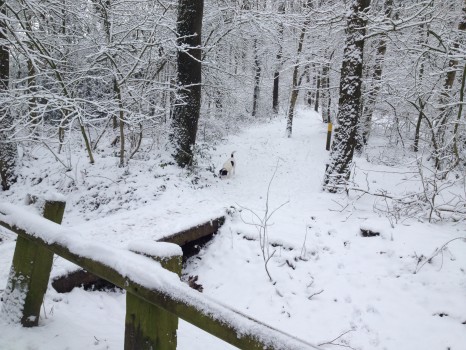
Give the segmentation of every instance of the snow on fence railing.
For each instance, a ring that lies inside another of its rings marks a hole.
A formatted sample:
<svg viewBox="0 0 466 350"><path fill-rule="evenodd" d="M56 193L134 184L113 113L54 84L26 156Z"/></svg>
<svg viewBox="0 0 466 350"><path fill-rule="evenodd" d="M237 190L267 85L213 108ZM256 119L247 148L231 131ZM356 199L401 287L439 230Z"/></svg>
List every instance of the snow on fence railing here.
<svg viewBox="0 0 466 350"><path fill-rule="evenodd" d="M10 277L3 299L2 311L12 322L20 322L25 326L37 325L42 300L46 290L54 253L127 291L127 297L125 329L125 350L134 349L176 349L176 333L178 317L211 334L241 349L281 349L317 349L319 348L265 324L226 306L198 292L181 282L178 275L181 271L181 248L168 243L133 244L128 251L83 239L77 231L60 226L65 204L61 201L47 201L43 208L43 218L24 207L20 207L0 202L0 225L18 234Z"/></svg>

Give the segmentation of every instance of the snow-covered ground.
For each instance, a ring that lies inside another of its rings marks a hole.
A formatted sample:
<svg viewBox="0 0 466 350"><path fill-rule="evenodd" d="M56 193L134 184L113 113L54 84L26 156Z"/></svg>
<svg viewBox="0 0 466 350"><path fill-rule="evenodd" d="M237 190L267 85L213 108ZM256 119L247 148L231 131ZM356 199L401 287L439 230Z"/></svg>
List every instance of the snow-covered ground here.
<svg viewBox="0 0 466 350"><path fill-rule="evenodd" d="M374 213L374 198L329 194L320 190L327 154L325 150L326 125L321 122L319 115L302 109L295 119L293 138L285 138L285 119L275 119L265 124L253 126L211 150L213 162L218 169L233 150L238 163L233 179L221 180L205 169L194 176L163 163L163 156L131 161L127 169L116 169L116 159L102 151L96 155L97 163L93 166L75 160L72 172L64 173L50 157L41 157L43 150L38 148L25 160L21 185L4 194L2 200L18 204L28 193L43 194L54 188L68 197L63 225L80 232L83 238L122 248L135 239L156 239L228 211L227 221L213 240L202 249L199 255L190 259L184 271L185 276L197 276L205 294L270 325L326 349L338 348L404 350L466 349L466 241L458 239L452 242L429 262L425 263L443 244L458 237L466 237L465 222L432 224L411 219L397 220ZM26 329L0 321L0 350L123 349L125 296L122 292L89 292L78 288L67 294L59 294L50 286L45 298L39 327ZM378 187L401 193L418 186L406 166L391 167L357 158L356 181L368 184L374 192ZM179 349L231 349L229 345L181 321L178 334ZM0 235L0 290L5 287L14 247L14 235L2 229ZM267 266L273 281L267 275L260 244L258 225L267 204L272 215L268 222L269 254L273 255ZM51 275L58 275L73 267L58 257ZM362 237L361 228L381 232L379 237Z"/></svg>

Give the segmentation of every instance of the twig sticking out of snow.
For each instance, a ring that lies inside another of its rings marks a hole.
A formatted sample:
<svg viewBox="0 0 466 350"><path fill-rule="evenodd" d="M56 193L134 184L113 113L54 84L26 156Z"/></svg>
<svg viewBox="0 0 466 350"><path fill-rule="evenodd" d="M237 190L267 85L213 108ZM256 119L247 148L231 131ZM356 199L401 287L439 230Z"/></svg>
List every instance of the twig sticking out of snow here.
<svg viewBox="0 0 466 350"><path fill-rule="evenodd" d="M346 331L330 341L318 344L318 346L331 345L344 347L352 349L354 349L354 348L348 345L343 344L339 343L335 343L335 341L336 341L342 337L350 332L354 331L354 329L349 329L351 330Z"/></svg>
<svg viewBox="0 0 466 350"><path fill-rule="evenodd" d="M258 223L254 222L247 222L241 217L243 221L247 224L255 226L258 231L262 256L264 261L264 265L265 269L270 281L273 282L273 279L268 269L268 264L269 262L276 252L276 249L271 253L269 249L270 247L268 235L268 228L271 224L269 222L274 213L290 201L286 201L271 211L269 207L269 200L271 185L274 178L278 169L278 160L277 164L268 185L266 197L264 214L261 218L257 213L250 209L239 205L243 209L248 211L257 219Z"/></svg>
<svg viewBox="0 0 466 350"><path fill-rule="evenodd" d="M440 247L441 248L436 248L433 254L427 259L419 266L416 269L414 273L415 274L419 272L426 263L431 262L433 258L435 258L438 254L442 253L442 257L443 256L443 252L448 244L454 241L459 240L464 240L462 241L466 242L466 237L458 237L453 239L452 239L447 242Z"/></svg>
<svg viewBox="0 0 466 350"><path fill-rule="evenodd" d="M310 300L315 296L320 294L324 292L324 289L323 289L318 292L312 294L307 298Z"/></svg>

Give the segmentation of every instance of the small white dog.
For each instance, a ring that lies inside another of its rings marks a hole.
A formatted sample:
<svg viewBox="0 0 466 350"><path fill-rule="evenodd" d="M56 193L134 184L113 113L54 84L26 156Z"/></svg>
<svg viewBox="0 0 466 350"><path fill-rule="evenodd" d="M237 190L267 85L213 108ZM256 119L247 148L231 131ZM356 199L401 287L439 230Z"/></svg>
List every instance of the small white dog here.
<svg viewBox="0 0 466 350"><path fill-rule="evenodd" d="M225 178L229 178L235 174L235 169L236 161L234 157L235 150L231 153L231 157L223 164L222 170L221 168L219 172L219 176L221 179Z"/></svg>

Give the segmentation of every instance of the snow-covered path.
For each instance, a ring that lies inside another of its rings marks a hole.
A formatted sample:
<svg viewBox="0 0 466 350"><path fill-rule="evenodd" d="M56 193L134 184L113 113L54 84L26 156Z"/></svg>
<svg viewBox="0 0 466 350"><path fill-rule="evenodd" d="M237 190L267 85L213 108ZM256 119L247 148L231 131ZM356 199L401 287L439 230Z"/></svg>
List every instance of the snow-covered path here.
<svg viewBox="0 0 466 350"><path fill-rule="evenodd" d="M292 139L285 138L285 120L276 119L266 124L254 126L217 147L212 158L219 168L232 151L236 151L237 165L236 174L233 179L219 180L206 171L194 186L193 178L167 169L145 173L144 165L132 165L134 187L145 192L139 196L144 200L124 211L92 218L86 222L78 212L68 207L63 225L72 226L82 233L83 238L101 241L113 246L124 246L131 240L144 238L156 239L223 213L228 207L232 213L218 235L188 264L185 274L198 276L205 294L284 331L316 344L325 343L339 337L334 343L322 346L331 350L338 345L367 350L444 349L465 350L466 339L466 243L458 240L441 257L436 257L417 274L413 274L420 256L430 256L436 248L452 238L466 236L465 225L406 222L391 227L389 220L372 213L373 198L365 197L348 206L346 196L326 194L320 190L327 154L325 147L326 126L315 113L303 110L296 116ZM35 329L23 329L0 322L0 349L74 350L83 349L123 349L125 296L120 293L86 292L78 288L67 294L58 294L50 287L44 305L44 313L41 326ZM270 282L264 267L256 226L252 225L254 213L261 217L266 204L267 189L274 173L269 194L270 210L280 207L270 219L268 230L273 256L267 266L274 281ZM181 321L179 333L179 349L231 349L229 345L217 340ZM13 249L12 239L0 245L0 289L5 284ZM407 185L400 176L368 175L372 186L382 185L402 188ZM366 239L359 234L361 226L379 230L382 235ZM62 273L69 265L57 258L53 274ZM377 168L364 160L356 160L366 168ZM116 189L110 186L109 193L99 193L103 197ZM125 182L117 186L130 186Z"/></svg>
<svg viewBox="0 0 466 350"><path fill-rule="evenodd" d="M301 244L307 219L298 218L304 208L313 212L322 210L327 212L327 206L322 206L320 188L327 153L324 148L325 143L326 127L313 112L307 111L297 121L297 126L291 139L286 138L284 130L285 126L284 120L275 120L269 124L252 127L239 135L231 136L228 143L218 146L213 156L219 168L232 151L236 151L236 174L232 179L222 180L212 177L205 179L205 187L201 189L195 188L181 174L175 181L167 175L165 192L151 204L135 210L108 216L86 223L75 225L87 236L106 241L110 239L117 244L133 239L131 232L137 232L138 237L157 239L167 234L175 232L223 213L225 208L232 206L245 207L258 212L264 208L268 186L274 174L269 197L271 209L287 202L277 215L287 216L300 221L301 229L296 243ZM76 218L71 218L72 224L76 224ZM143 183L150 190L150 184Z"/></svg>

